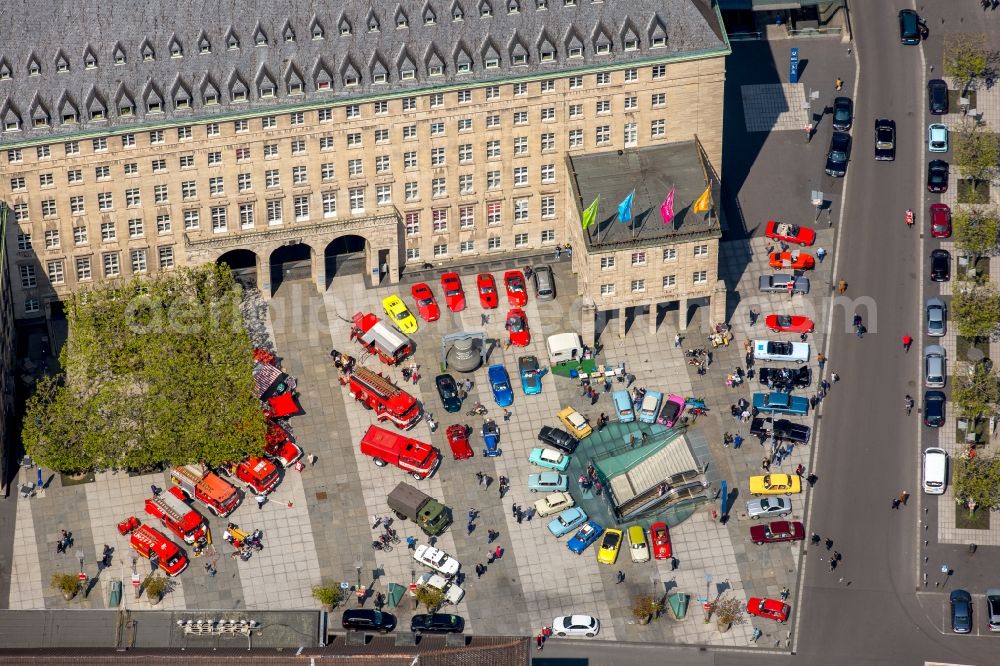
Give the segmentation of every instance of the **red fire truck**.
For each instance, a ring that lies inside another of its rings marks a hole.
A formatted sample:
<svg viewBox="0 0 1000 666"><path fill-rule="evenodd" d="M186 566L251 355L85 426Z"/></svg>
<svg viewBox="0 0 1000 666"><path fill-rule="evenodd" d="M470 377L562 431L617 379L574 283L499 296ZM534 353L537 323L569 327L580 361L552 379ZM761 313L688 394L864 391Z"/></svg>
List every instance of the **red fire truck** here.
<svg viewBox="0 0 1000 666"><path fill-rule="evenodd" d="M361 454L372 457L377 466L393 465L408 472L417 480L422 480L434 472L441 460L440 452L433 446L409 437L395 433L373 425L368 430L360 442Z"/></svg>
<svg viewBox="0 0 1000 666"><path fill-rule="evenodd" d="M141 525L130 534L130 546L141 556L155 562L160 569L169 576L178 576L188 565L188 559L180 547L154 528L145 525Z"/></svg>
<svg viewBox="0 0 1000 666"><path fill-rule="evenodd" d="M365 367L356 366L349 377L349 390L353 398L361 403L367 408L375 411L378 421L388 420L401 429L408 429L414 426L421 418L420 406L414 397L396 386L387 378Z"/></svg>
<svg viewBox="0 0 1000 666"><path fill-rule="evenodd" d="M220 517L228 516L240 504L240 496L236 489L229 483L214 473L200 465L185 465L176 467L171 470L171 481L182 491L184 495L205 505L211 512Z"/></svg>
<svg viewBox="0 0 1000 666"><path fill-rule="evenodd" d="M413 342L408 337L384 324L373 313L364 314L359 312L352 315L354 324L351 330L350 336L352 340L357 340L368 353L378 356L382 362L388 365L395 365L400 363L414 351Z"/></svg>
<svg viewBox="0 0 1000 666"><path fill-rule="evenodd" d="M184 502L183 492L178 487L171 487L166 491L145 500L145 511L150 515L160 519L162 525L183 539L186 543L196 545L201 549L209 543L209 532L208 527L203 517Z"/></svg>
<svg viewBox="0 0 1000 666"><path fill-rule="evenodd" d="M228 470L233 475L250 489L258 494L266 494L272 491L278 483L280 478L276 465L265 458L252 456Z"/></svg>

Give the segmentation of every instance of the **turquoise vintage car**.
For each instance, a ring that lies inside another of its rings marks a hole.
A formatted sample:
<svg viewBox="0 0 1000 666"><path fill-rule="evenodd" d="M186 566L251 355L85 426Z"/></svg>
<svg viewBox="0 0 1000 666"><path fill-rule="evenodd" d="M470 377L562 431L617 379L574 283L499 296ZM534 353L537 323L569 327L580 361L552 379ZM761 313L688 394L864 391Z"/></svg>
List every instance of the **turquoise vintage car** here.
<svg viewBox="0 0 1000 666"><path fill-rule="evenodd" d="M532 492L547 492L566 491L568 484L568 476L554 472L540 472L542 473L528 475L528 489Z"/></svg>
<svg viewBox="0 0 1000 666"><path fill-rule="evenodd" d="M562 472L566 470L570 463L570 458L566 455L555 450L541 447L537 447L532 449L528 459L530 464Z"/></svg>
<svg viewBox="0 0 1000 666"><path fill-rule="evenodd" d="M778 392L773 392L769 393L754 393L752 403L760 412L779 413L793 415L807 415L809 408L809 402L807 398L800 396L793 396L789 394Z"/></svg>
<svg viewBox="0 0 1000 666"><path fill-rule="evenodd" d="M554 519L548 523L548 530L557 538L564 536L587 521L588 517L584 511L577 507L573 507L563 511Z"/></svg>

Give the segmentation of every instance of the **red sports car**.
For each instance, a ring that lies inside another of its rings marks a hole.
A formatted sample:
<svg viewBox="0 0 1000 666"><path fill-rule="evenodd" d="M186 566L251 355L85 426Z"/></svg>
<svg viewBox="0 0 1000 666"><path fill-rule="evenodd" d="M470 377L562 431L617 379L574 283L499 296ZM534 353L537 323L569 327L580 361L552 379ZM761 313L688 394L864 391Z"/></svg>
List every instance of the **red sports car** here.
<svg viewBox="0 0 1000 666"><path fill-rule="evenodd" d="M753 615L764 618L775 620L780 623L786 622L790 613L791 607L778 599L750 597L747 603L747 612Z"/></svg>
<svg viewBox="0 0 1000 666"><path fill-rule="evenodd" d="M465 309L465 296L459 275L454 272L449 272L441 275L441 284L446 299L446 303L449 309L454 312L459 312Z"/></svg>
<svg viewBox="0 0 1000 666"><path fill-rule="evenodd" d="M477 277L477 288L481 305L484 309L493 309L498 307L498 296L495 281L492 275L488 273L480 273Z"/></svg>
<svg viewBox="0 0 1000 666"><path fill-rule="evenodd" d="M504 275L504 283L509 303L512 307L522 307L526 305L527 301L527 292L525 279L523 273L517 269L512 271L507 271Z"/></svg>
<svg viewBox="0 0 1000 666"><path fill-rule="evenodd" d="M667 524L663 522L658 522L651 525L650 531L653 548L654 559L665 560L671 558L672 554L672 547Z"/></svg>
<svg viewBox="0 0 1000 666"><path fill-rule="evenodd" d="M931 220L931 236L937 238L946 238L950 237L952 232L951 213L949 206L942 203L936 203L930 206Z"/></svg>
<svg viewBox="0 0 1000 666"><path fill-rule="evenodd" d="M426 321L430 322L438 320L440 315L440 311L432 291L426 283L418 283L412 286L411 292L416 304L419 315Z"/></svg>
<svg viewBox="0 0 1000 666"><path fill-rule="evenodd" d="M509 333L511 345L522 347L527 346L530 342L530 333L526 318L526 314L522 309L514 308L509 311L507 315L505 327Z"/></svg>
<svg viewBox="0 0 1000 666"><path fill-rule="evenodd" d="M789 252L774 252L769 255L769 263L772 268L781 269L803 270L815 268L815 260L813 256L805 252L798 250L793 250Z"/></svg>
<svg viewBox="0 0 1000 666"><path fill-rule="evenodd" d="M474 455L469 443L469 433L471 430L468 425L455 424L448 427L446 431L446 436L455 460L467 459Z"/></svg>
<svg viewBox="0 0 1000 666"><path fill-rule="evenodd" d="M766 227L766 237L803 246L810 246L815 242L816 234L814 230L789 223L780 223L773 220L768 220Z"/></svg>
<svg viewBox="0 0 1000 666"><path fill-rule="evenodd" d="M768 329L774 332L810 333L814 331L815 324L810 318L803 316L776 314L773 313L766 316L765 320L765 324Z"/></svg>
<svg viewBox="0 0 1000 666"><path fill-rule="evenodd" d="M804 527L801 522L795 521L775 521L764 525L757 524L750 527L750 534L752 542L759 545L766 543L772 543L790 541L798 541L804 539Z"/></svg>

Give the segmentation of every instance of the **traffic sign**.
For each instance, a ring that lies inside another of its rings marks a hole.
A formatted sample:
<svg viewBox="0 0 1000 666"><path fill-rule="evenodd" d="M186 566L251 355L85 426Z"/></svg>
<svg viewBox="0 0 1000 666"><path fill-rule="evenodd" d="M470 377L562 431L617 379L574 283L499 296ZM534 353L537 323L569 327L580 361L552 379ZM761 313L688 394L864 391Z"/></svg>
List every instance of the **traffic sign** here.
<svg viewBox="0 0 1000 666"><path fill-rule="evenodd" d="M137 574L133 574L131 578L131 582L133 587L138 589L139 588L141 583L140 576Z"/></svg>

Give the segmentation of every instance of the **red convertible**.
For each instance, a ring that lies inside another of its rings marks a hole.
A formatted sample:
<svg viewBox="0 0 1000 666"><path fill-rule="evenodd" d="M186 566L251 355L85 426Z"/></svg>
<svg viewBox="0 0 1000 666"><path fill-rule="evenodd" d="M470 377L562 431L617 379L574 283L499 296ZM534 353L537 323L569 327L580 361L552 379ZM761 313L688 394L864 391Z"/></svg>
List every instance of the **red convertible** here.
<svg viewBox="0 0 1000 666"><path fill-rule="evenodd" d="M412 286L411 294L416 302L418 313L425 321L430 322L438 320L440 315L439 307L431 290L427 284L421 282Z"/></svg>
<svg viewBox="0 0 1000 666"><path fill-rule="evenodd" d="M523 274L519 269L505 272L503 279L509 303L512 307L522 307L526 305L527 301L527 292L525 279Z"/></svg>
<svg viewBox="0 0 1000 666"><path fill-rule="evenodd" d="M814 323L810 318L803 316L776 314L773 313L766 316L765 320L765 324L768 329L775 332L811 333L814 329Z"/></svg>
<svg viewBox="0 0 1000 666"><path fill-rule="evenodd" d="M482 273L477 276L477 287L481 306L486 309L493 309L498 307L498 296L495 281L492 275L488 273Z"/></svg>
<svg viewBox="0 0 1000 666"><path fill-rule="evenodd" d="M750 527L750 531L751 541L758 545L766 543L772 543L790 541L798 541L804 539L804 527L802 523L797 521L774 521L765 525L754 525Z"/></svg>
<svg viewBox="0 0 1000 666"><path fill-rule="evenodd" d="M813 256L805 252L798 250L791 251L774 252L769 255L769 263L772 268L790 270L805 270L814 268L815 264L815 260Z"/></svg>
<svg viewBox="0 0 1000 666"><path fill-rule="evenodd" d="M522 309L514 308L509 311L507 315L505 327L509 333L511 345L522 347L527 346L530 342L530 334L525 313Z"/></svg>
<svg viewBox="0 0 1000 666"><path fill-rule="evenodd" d="M467 425L455 424L448 427L446 431L446 436L455 460L467 459L473 457L473 452L469 444L469 435L470 429Z"/></svg>
<svg viewBox="0 0 1000 666"><path fill-rule="evenodd" d="M773 220L768 220L766 227L766 237L776 240L796 244L803 246L810 246L815 242L816 234L814 230L789 223L779 223Z"/></svg>
<svg viewBox="0 0 1000 666"><path fill-rule="evenodd" d="M789 616L791 607L778 599L750 597L747 603L747 612L758 617L775 620L780 623L786 622Z"/></svg>
<svg viewBox="0 0 1000 666"><path fill-rule="evenodd" d="M655 559L663 560L670 559L672 555L672 547L667 524L663 522L658 522L651 525L650 530L654 556Z"/></svg>
<svg viewBox="0 0 1000 666"><path fill-rule="evenodd" d="M445 296L447 307L453 312L459 312L465 309L465 296L459 275L454 272L449 272L441 275L441 285Z"/></svg>

